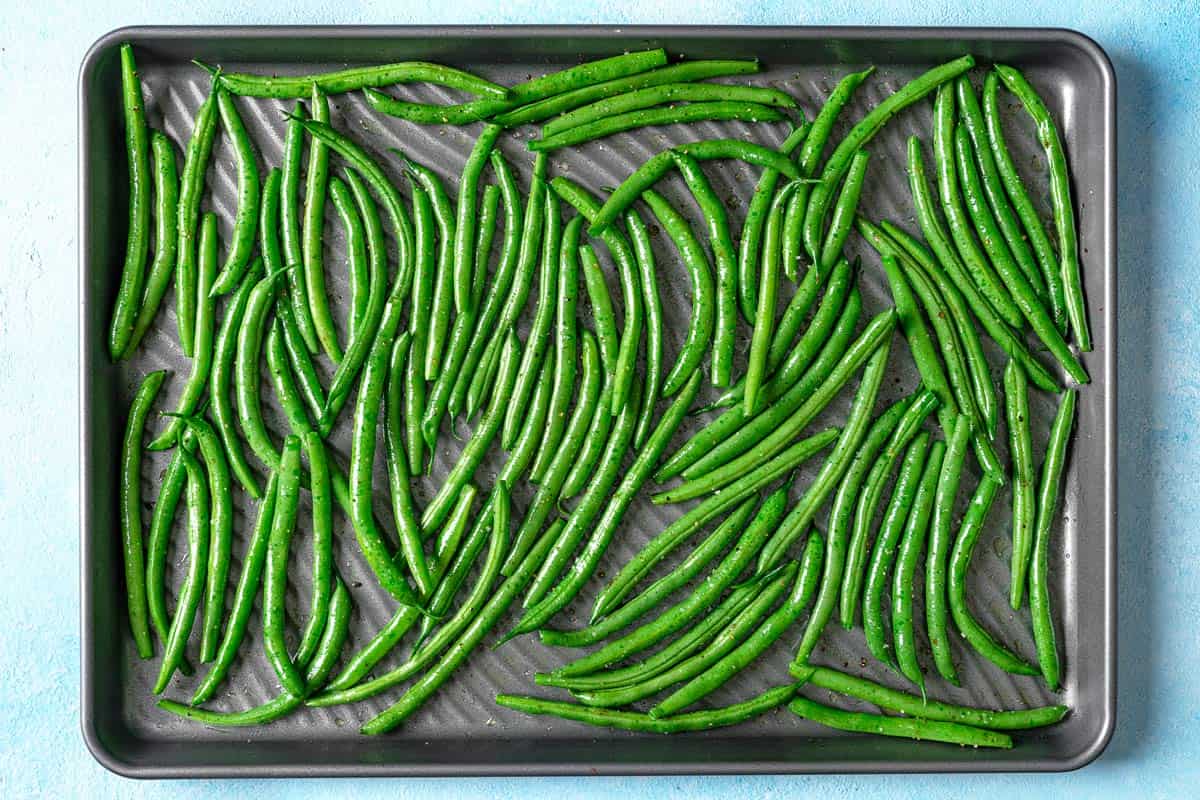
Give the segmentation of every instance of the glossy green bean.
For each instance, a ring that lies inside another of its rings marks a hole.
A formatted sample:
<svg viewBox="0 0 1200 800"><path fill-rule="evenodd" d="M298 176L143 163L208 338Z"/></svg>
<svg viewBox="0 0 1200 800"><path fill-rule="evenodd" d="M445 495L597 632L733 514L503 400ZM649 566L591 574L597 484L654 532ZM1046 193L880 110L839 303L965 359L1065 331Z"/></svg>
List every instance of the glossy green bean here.
<svg viewBox="0 0 1200 800"><path fill-rule="evenodd" d="M955 498L958 492L966 451L966 444L970 437L970 421L960 414L955 420L954 427L947 437L947 450L941 466L929 527L925 574L926 625L936 667L944 679L955 686L959 683L951 652L947 622L948 614L947 559L952 543L951 529Z"/></svg>
<svg viewBox="0 0 1200 800"><path fill-rule="evenodd" d="M643 373L643 392L640 415L633 442L635 447L640 448L649 434L662 384L663 328L661 300L658 291L657 266L650 240L649 232L639 214L633 209L626 213L626 225L635 255L639 273L639 283L642 293L642 302L645 313L645 357Z"/></svg>
<svg viewBox="0 0 1200 800"><path fill-rule="evenodd" d="M219 73L221 82L231 92L245 96L265 98L304 98L314 86L327 94L341 94L371 87L383 87L397 84L430 83L481 95L503 99L509 95L508 89L465 71L440 64L418 61L408 61L377 65L355 67L325 73L296 76L263 75L248 73Z"/></svg>
<svg viewBox="0 0 1200 800"><path fill-rule="evenodd" d="M145 561L143 552L141 486L142 440L147 416L168 373L160 370L148 374L141 383L131 405L123 438L121 458L120 505L122 550L126 588L126 607L132 634L140 657L146 659L153 655L148 614Z"/></svg>
<svg viewBox="0 0 1200 800"><path fill-rule="evenodd" d="M914 604L915 574L928 534L929 523L936 497L936 492L946 451L946 443L937 439L931 446L910 511L905 522L892 583L892 620L893 638L898 669L909 680L920 687L924 696L924 677L917 659L917 646L913 614Z"/></svg>
<svg viewBox="0 0 1200 800"><path fill-rule="evenodd" d="M176 263L179 185L174 148L169 139L160 131L152 131L150 135L152 165L154 185L155 253L145 280L131 334L119 356L124 357L135 351L156 316L164 294L172 279Z"/></svg>
<svg viewBox="0 0 1200 800"><path fill-rule="evenodd" d="M177 508L185 486L187 475L180 449L195 450L195 438L186 429L180 443L162 475L151 518L146 544L144 581L146 602L153 631L163 646L167 643L171 621L167 608L165 577L170 536ZM191 666L181 659L179 670L185 674L192 674Z"/></svg>
<svg viewBox="0 0 1200 800"><path fill-rule="evenodd" d="M215 215L208 211L204 216L200 227L197 292L198 298L194 315L195 331L191 371L184 385L175 408L175 413L181 415L191 414L200 402L209 380L213 358L215 327L215 300L210 293L217 267L217 224ZM153 451L166 449L174 444L183 424L181 416L169 417L165 427L146 448Z"/></svg>
<svg viewBox="0 0 1200 800"><path fill-rule="evenodd" d="M797 695L788 705L789 710L801 717L837 730L914 739L922 741L934 741L973 747L989 747L1012 749L1011 737L1002 733L974 728L966 725L916 718L892 717L861 712L850 712L824 705Z"/></svg>
<svg viewBox="0 0 1200 800"><path fill-rule="evenodd" d="M188 570L177 600L177 606L164 647L163 655L153 689L153 694L161 694L183 658L185 649L204 590L205 572L207 566L210 523L208 493L202 468L199 463L185 447L178 450L187 475L187 502Z"/></svg>
<svg viewBox="0 0 1200 800"><path fill-rule="evenodd" d="M916 496L929 447L929 433L921 431L912 441L905 452L890 499L885 509L867 568L863 591L862 606L863 628L868 647L877 660L895 668L892 646L884 618L882 600L887 581L888 572L894 561L908 517Z"/></svg>
<svg viewBox="0 0 1200 800"><path fill-rule="evenodd" d="M435 540L433 564L431 570L435 581L439 581L443 578L459 548L466 533L472 507L478 492L476 487L468 483L462 488L452 509Z"/></svg>
<svg viewBox="0 0 1200 800"><path fill-rule="evenodd" d="M255 261L245 273L239 286L228 302L215 340L210 392L212 407L212 416L227 455L232 473L251 497L258 499L262 496L257 479L245 456L242 444L237 432L236 414L230 396L238 332L242 322L250 293L262 276L261 261Z"/></svg>
<svg viewBox="0 0 1200 800"><path fill-rule="evenodd" d="M646 733L667 734L689 731L703 731L742 723L755 718L787 702L794 694L794 686L784 686L771 689L749 700L729 706L684 714L661 720L636 712L592 708L579 704L500 694L495 700L499 705L529 714L553 716L586 724Z"/></svg>
<svg viewBox="0 0 1200 800"><path fill-rule="evenodd" d="M999 74L992 70L985 78L983 93L983 121L987 136L986 144L976 141L976 148L987 147L991 151L1003 188L1014 208L1035 255L1048 290L1050 307L1059 331L1065 331L1067 323L1066 304L1062 274L1057 256L1040 218L1039 214L1021 180L1015 163L1007 147L1002 128L998 101Z"/></svg>
<svg viewBox="0 0 1200 800"><path fill-rule="evenodd" d="M274 512L277 500L278 472L273 471L269 475L242 563L228 622L226 626L212 666L193 694L190 704L194 706L208 701L223 682L236 657L245 635L251 613L260 588Z"/></svg>
<svg viewBox="0 0 1200 800"><path fill-rule="evenodd" d="M743 395L743 406L747 416L752 415L757 409L758 394L765 376L768 350L774 330L776 300L779 272L780 240L782 233L783 215L788 199L799 185L793 182L786 185L776 194L768 214L759 276L758 301L747 365Z"/></svg>
<svg viewBox="0 0 1200 800"><path fill-rule="evenodd" d="M470 307L471 297L472 274L475 266L475 234L477 191L479 178L497 139L502 131L500 126L489 124L484 127L466 163L460 180L456 216L453 280L455 310L460 314ZM427 361L427 379L430 375L429 365Z"/></svg>
<svg viewBox="0 0 1200 800"><path fill-rule="evenodd" d="M862 192L869 159L868 151L860 150L854 154L847 170L845 179L833 207L828 228L816 264L819 270L828 272L842 255L842 250L849 236Z"/></svg>
<svg viewBox="0 0 1200 800"><path fill-rule="evenodd" d="M310 611L294 659L300 669L305 669L315 656L331 613L330 606L334 589L333 530L330 467L325 447L318 432L310 430L302 436L303 449L308 460L312 526L312 558Z"/></svg>
<svg viewBox="0 0 1200 800"><path fill-rule="evenodd" d="M126 42L120 48L122 99L129 192L128 222L124 260L109 331L108 346L111 360L117 361L128 348L133 334L145 279L149 238L151 191L149 134L145 119L140 80L137 75L132 46ZM139 643L149 645L149 629L143 624L144 641Z"/></svg>
<svg viewBox="0 0 1200 800"><path fill-rule="evenodd" d="M604 117L598 120L566 129L554 135L543 134L542 138L530 140L528 144L529 149L536 152L546 152L579 145L618 133L650 127L710 121L776 122L787 118L784 114L769 106L751 102L720 101L691 103L686 105L649 108Z"/></svg>
<svg viewBox="0 0 1200 800"><path fill-rule="evenodd" d="M997 64L995 69L1001 81L1021 102L1037 127L1037 137L1045 152L1049 166L1050 194L1059 247L1060 266L1066 310L1071 329L1081 350L1085 352L1091 351L1092 344L1083 292L1076 225L1070 190L1070 181L1066 153L1052 116L1037 92L1020 71L1011 67Z"/></svg>
<svg viewBox="0 0 1200 800"><path fill-rule="evenodd" d="M418 360L411 352L412 338L403 334L394 343L389 359L386 399L385 431L386 463L393 516L404 561L421 595L426 596L434 589L434 584L422 548L422 535L411 490L410 463L405 454L401 406L406 384L414 379L413 369ZM407 435L409 439L420 434L412 428L411 417Z"/></svg>
<svg viewBox="0 0 1200 800"><path fill-rule="evenodd" d="M478 214L476 246L475 250L476 256L472 279L471 308L476 309L482 301L488 275L488 266L495 237L501 192L500 187L492 182L484 186Z"/></svg>
<svg viewBox="0 0 1200 800"><path fill-rule="evenodd" d="M283 261L287 267L298 267L288 272L288 283L293 315L304 342L310 352L317 352L321 346L309 300L309 290L307 284L308 272L304 267L302 213L300 193L301 171L305 130L303 125L304 107L298 100L288 121L284 141L283 161L279 201L279 224Z"/></svg>
<svg viewBox="0 0 1200 800"><path fill-rule="evenodd" d="M432 170L406 158L406 169L414 179L413 205L415 253L415 268L412 292L412 311L410 325L414 341L415 363L421 366L418 374L426 381L435 379L440 368L455 295L457 225L454 206L442 183ZM433 243L437 241L436 259L434 263ZM430 222L437 222L436 236Z"/></svg>
<svg viewBox="0 0 1200 800"><path fill-rule="evenodd" d="M282 326L277 317L273 324L267 332L264 343L269 374L278 399L292 432L298 436L313 430L313 425L306 412L283 346Z"/></svg>
<svg viewBox="0 0 1200 800"><path fill-rule="evenodd" d="M728 386L732 379L732 367L737 317L737 258L725 206L696 160L682 154L675 154L675 164L704 215L713 259L717 290L713 342L712 375L713 384L720 387ZM723 89L734 87L713 87Z"/></svg>
<svg viewBox="0 0 1200 800"><path fill-rule="evenodd" d="M757 285L753 275L759 263L763 231L779 177L778 171L769 168L762 171L748 207L739 242L737 287L739 306L744 319L753 325L757 306ZM789 158L808 138L812 126L806 122L791 131L779 147L779 152ZM783 258L785 274L789 274L789 259L795 260L795 256L785 251ZM800 191L792 194L789 204L789 209Z"/></svg>
<svg viewBox="0 0 1200 800"><path fill-rule="evenodd" d="M305 197L301 220L301 249L308 303L317 337L323 350L335 364L340 362L343 355L330 309L323 263L323 233L326 201L329 178L329 148L315 137L310 144L308 165L305 174ZM325 94L317 84L312 85L309 106L311 120L329 124L329 103Z"/></svg>
<svg viewBox="0 0 1200 800"><path fill-rule="evenodd" d="M509 88L507 98L483 98L453 106L400 101L367 87L364 93L369 104L375 111L421 124L441 124L464 125L500 114L568 92L644 72L667 64L667 55L663 49L629 52L613 57L589 62L541 76Z"/></svg>
<svg viewBox="0 0 1200 800"><path fill-rule="evenodd" d="M255 241L255 230L258 222L261 186L254 147L238 112L236 102L228 92L219 92L217 102L221 122L233 144L236 156L238 206L234 221L232 236L226 259L215 281L211 291L216 295L228 293L240 284L243 275L250 263Z"/></svg>
<svg viewBox="0 0 1200 800"><path fill-rule="evenodd" d="M1029 573L1029 594L1034 636L1040 669L1047 686L1056 691L1060 682L1061 670L1050 603L1049 582L1049 541L1056 513L1069 440L1076 413L1077 393L1071 389L1064 394L1053 422L1041 474L1037 500L1037 524Z"/></svg>
<svg viewBox="0 0 1200 800"><path fill-rule="evenodd" d="M855 154L863 148L894 115L918 101L930 92L968 70L974 65L973 56L966 55L930 70L906 84L877 105L853 127L828 158L820 175L820 183L814 188L805 211L803 230L803 242L808 253L815 263L819 256L825 217L837 189Z"/></svg>
<svg viewBox="0 0 1200 800"><path fill-rule="evenodd" d="M996 267L1020 310L1037 336L1070 376L1079 383L1089 383L1088 374L1077 360L1055 325L1053 320L1024 274L1010 256L993 258ZM980 182L979 175L970 151L970 139L961 123L955 128L954 139L955 151L964 195L967 201L967 206L983 241L994 244L996 250L1003 253L1004 245L987 208ZM1068 280L1067 295L1073 294Z"/></svg>
<svg viewBox="0 0 1200 800"><path fill-rule="evenodd" d="M784 476L838 438L839 430L832 428L796 442L782 452L716 492L666 527L643 547L610 581L597 598L591 617L592 623L607 615L657 563L690 537L706 523L764 487Z"/></svg>
<svg viewBox="0 0 1200 800"><path fill-rule="evenodd" d="M216 130L217 112L217 96L222 90L215 80L208 96L198 109L186 151L180 183L175 230L177 234L175 273L176 312L180 347L185 356L192 357L196 325L198 295L197 259L197 229L200 218L200 205L208 163Z"/></svg>
<svg viewBox="0 0 1200 800"><path fill-rule="evenodd" d="M948 591L949 607L956 626L961 634L976 652L1007 672L1025 675L1038 675L1038 669L996 641L970 612L966 599L966 581L974 548L1000 485L985 474L981 479L971 499L950 553Z"/></svg>
<svg viewBox="0 0 1200 800"><path fill-rule="evenodd" d="M368 264L365 231L362 220L354 204L353 196L345 182L335 176L329 179L329 191L330 199L345 231L349 289L347 333L347 340L352 340L364 316L368 292Z"/></svg>
<svg viewBox="0 0 1200 800"><path fill-rule="evenodd" d="M669 397L679 390L699 367L710 344L715 321L717 300L711 268L706 254L689 223L664 196L648 188L642 196L661 225L673 241L688 272L692 288L693 308L686 336L673 365L664 379L662 397Z"/></svg>
<svg viewBox="0 0 1200 800"><path fill-rule="evenodd" d="M1033 461L1027 379L1024 371L1016 360L1010 360L1006 366L1004 374L1005 409L1013 477L1010 588L1010 606L1017 611L1021 607L1032 550L1037 511L1035 500L1035 474Z"/></svg>
<svg viewBox="0 0 1200 800"><path fill-rule="evenodd" d="M715 691L761 656L799 617L816 592L823 558L824 542L819 534L813 533L807 542L792 590L784 601L748 638L673 693L650 709L649 716L658 719L671 716Z"/></svg>
<svg viewBox="0 0 1200 800"><path fill-rule="evenodd" d="M262 607L264 652L277 678L288 693L301 696L304 691L304 679L297 665L289 655L285 638L285 599L287 583L287 561L296 526L301 475L300 455L301 449L300 437L289 435L285 440L280 461L276 506L269 535L263 584L263 598Z"/></svg>

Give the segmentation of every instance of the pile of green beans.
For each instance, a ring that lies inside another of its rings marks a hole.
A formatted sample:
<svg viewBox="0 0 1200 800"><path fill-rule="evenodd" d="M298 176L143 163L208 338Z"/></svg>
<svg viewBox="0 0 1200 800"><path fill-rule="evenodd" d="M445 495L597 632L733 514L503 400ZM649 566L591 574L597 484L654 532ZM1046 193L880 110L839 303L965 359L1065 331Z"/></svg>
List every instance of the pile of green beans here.
<svg viewBox="0 0 1200 800"><path fill-rule="evenodd" d="M844 76L810 123L796 97L781 88L705 81L757 73L756 60L670 61L664 49L619 54L506 87L452 66L410 61L294 77L227 72L201 65L212 79L176 172L175 144L148 124L132 46L119 49L130 220L106 345L113 362L131 358L154 328L159 304L174 279L178 349L191 363L177 386L164 369L138 376L119 453L119 518L126 614L137 657L161 656L152 692L195 679L188 704L161 698L161 709L206 725L260 726L310 707L350 704L404 687L361 731L383 735L414 715L504 622L496 647L531 632L547 647L601 646L534 677L537 685L568 691L576 702L499 694L504 709L636 732L668 734L738 724L785 705L796 717L842 730L973 746L1014 747L1011 733L1059 722L1066 706L996 711L952 705L928 697L939 681L955 684L964 654L1057 690L1064 677L1051 609L1053 537L1079 393L1089 378L1077 353L1091 348L1066 150L1048 107L1019 70L997 65L976 96L969 55L927 71L873 107L837 142L833 131L874 68ZM613 187L585 188L545 154L643 128L703 120L792 124L774 145L732 136L661 147ZM973 614L967 575L991 506L1006 486L1012 489L1011 607L1030 602L1035 654L1002 645ZM340 129L336 95L363 91L372 110L420 124L481 125L458 177L396 151L373 150ZM933 190L916 136L905 154L918 236L888 221L871 222L868 170L887 168L866 149L891 117L932 95ZM1052 238L1006 145L996 97L1003 86L1032 118L1048 160ZM870 653L921 696L810 662L834 612L848 631L861 621ZM211 710L247 640L259 640L279 696L243 711ZM791 682L720 709L696 705L769 654L792 644ZM241 115L255 97L296 101L281 123L282 157L266 167ZM710 176L711 162L734 159L761 170L740 231ZM235 199L225 252L206 180L218 133L230 141ZM356 653L347 653L354 597L372 579L390 616ZM858 239L881 257L878 272L894 306L863 316ZM346 298L327 289L326 204L345 233ZM298 536L311 540L306 616L292 620L286 604ZM501 145L512 128L538 123L527 190ZM699 500L661 530L643 534L630 512L644 496L661 506ZM1039 472L1030 392L1061 394ZM689 284L687 331L664 331L663 280ZM420 104L384 91L427 82L472 96L457 105ZM597 577L606 579L584 628L551 627ZM166 569L175 514L186 506L186 566L173 589ZM145 532L142 487L152 451L171 451ZM921 665L914 606L921 596L935 677ZM980 329L1008 356L999 398ZM454 461L446 464L441 432L472 425ZM846 711L813 689L872 704L891 715ZM912 360L921 382L892 390L893 365ZM973 454L982 476L955 531L955 503L974 477ZM166 386L173 403L151 441L143 442ZM680 441L688 415L729 408ZM624 565L611 560L619 536L643 545ZM235 531L239 496L255 503L246 532ZM639 584L676 549L684 558L643 588ZM1053 358L1054 371L1033 356L1026 325ZM254 604L262 604L262 637L247 635ZM691 200L681 205L664 184L677 179ZM1009 465L993 447L1002 423ZM653 696L647 714L626 707ZM807 482L801 466L821 457Z"/></svg>

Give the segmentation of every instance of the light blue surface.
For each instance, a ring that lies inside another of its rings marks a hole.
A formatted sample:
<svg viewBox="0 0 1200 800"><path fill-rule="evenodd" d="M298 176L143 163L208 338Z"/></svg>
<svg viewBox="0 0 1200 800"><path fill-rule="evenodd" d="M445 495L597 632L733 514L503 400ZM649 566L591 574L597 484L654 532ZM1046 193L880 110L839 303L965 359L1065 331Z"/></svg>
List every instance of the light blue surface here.
<svg viewBox="0 0 1200 800"><path fill-rule="evenodd" d="M1197 346L1200 152L1200 90L1195 75L1200 36L1195 0L1094 0L1048 3L1046 12L1006 0L959 0L947 11L914 11L929 4L898 1L670 0L460 0L456 3L244 0L238 3L101 0L81 4L43 1L8 6L0 27L0 350L0 633L0 797L241 797L264 792L292 797L519 797L526 800L601 796L766 798L820 794L825 798L1006 796L1183 797L1200 782L1200 631L1196 586L1200 583L1197 400L1200 396L1200 350ZM138 783L114 777L92 761L78 732L77 452L76 195L76 69L89 44L110 29L133 23L541 23L1040 25L1074 27L1097 39L1115 62L1118 77L1120 226L1120 694L1117 734L1101 760L1079 772L1060 776L741 778L224 782Z"/></svg>

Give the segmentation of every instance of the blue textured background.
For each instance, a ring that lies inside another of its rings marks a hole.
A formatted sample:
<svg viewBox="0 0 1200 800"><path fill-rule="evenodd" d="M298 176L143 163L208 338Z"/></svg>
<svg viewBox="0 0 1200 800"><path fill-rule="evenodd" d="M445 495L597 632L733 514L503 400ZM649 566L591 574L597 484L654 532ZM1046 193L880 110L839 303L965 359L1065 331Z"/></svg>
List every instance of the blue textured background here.
<svg viewBox="0 0 1200 800"><path fill-rule="evenodd" d="M1045 792L1081 797L1184 796L1200 777L1200 642L1196 585L1200 582L1196 431L1200 360L1196 334L1200 151L1195 142L1200 119L1194 60L1200 39L1195 0L1087 0L1038 4L991 0L958 0L949 11L917 11L911 1L671 0L460 0L456 3L244 0L238 3L111 0L81 4L42 0L0 20L0 386L0 575L0 796L238 797L265 792L287 796L573 798L597 796L770 798L819 791L826 797L934 797ZM77 450L76 195L76 70L87 45L112 27L141 23L493 23L544 23L1037 25L1075 27L1098 40L1116 64L1119 89L1121 479L1120 695L1117 734L1101 760L1077 773L1059 776L589 779L138 783L114 777L91 760L78 733Z"/></svg>

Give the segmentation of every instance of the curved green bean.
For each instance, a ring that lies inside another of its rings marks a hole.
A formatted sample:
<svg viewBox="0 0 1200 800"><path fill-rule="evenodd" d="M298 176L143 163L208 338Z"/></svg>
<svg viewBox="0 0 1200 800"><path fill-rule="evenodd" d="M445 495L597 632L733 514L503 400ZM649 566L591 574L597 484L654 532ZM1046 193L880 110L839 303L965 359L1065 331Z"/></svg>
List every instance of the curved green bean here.
<svg viewBox="0 0 1200 800"><path fill-rule="evenodd" d="M1010 605L1016 611L1021 607L1033 544L1037 510L1035 502L1035 475L1033 461L1027 381L1025 372L1015 360L1009 360L1004 373L1004 386L1006 405L1006 420L1009 437L1009 449L1013 467Z"/></svg>
<svg viewBox="0 0 1200 800"><path fill-rule="evenodd" d="M959 487L971 425L969 420L960 414L955 420L954 426L947 438L947 449L943 460L935 494L929 528L925 573L926 617L927 630L936 667L944 679L955 686L959 684L951 653L947 623L948 612L947 559L952 543L951 527L955 500Z"/></svg>
<svg viewBox="0 0 1200 800"><path fill-rule="evenodd" d="M167 375L166 371L160 370L148 374L143 380L132 402L123 438L121 459L120 502L122 548L126 589L126 606L131 630L140 658L147 659L153 655L148 616L146 570L142 540L141 463L141 445L147 416Z"/></svg>
<svg viewBox="0 0 1200 800"><path fill-rule="evenodd" d="M1002 733L978 729L966 725L918 718L891 717L861 712L850 712L824 705L797 695L788 705L789 710L801 717L835 729L863 733L914 739L924 741L935 741L974 747L993 747L1007 749L1012 747L1011 737Z"/></svg>
<svg viewBox="0 0 1200 800"><path fill-rule="evenodd" d="M897 665L901 673L924 691L924 678L917 659L917 647L913 614L914 602L915 574L928 534L929 523L936 497L936 492L946 452L946 444L938 439L932 444L905 524L892 583L892 625Z"/></svg>
<svg viewBox="0 0 1200 800"><path fill-rule="evenodd" d="M543 134L542 138L528 141L529 149L536 152L546 152L566 147L575 146L622 132L649 127L709 121L775 122L786 119L785 115L770 106L752 102L719 101L690 103L686 105L649 108L604 117L598 120L566 129L554 135Z"/></svg>
<svg viewBox="0 0 1200 800"><path fill-rule="evenodd" d="M288 283L293 315L307 349L315 354L321 346L310 302L307 284L308 272L304 267L302 216L300 192L301 172L305 128L303 123L304 107L298 100L288 121L284 141L283 163L279 199L279 224L283 262L288 267L297 267L288 272Z"/></svg>
<svg viewBox="0 0 1200 800"><path fill-rule="evenodd" d="M192 357L195 334L198 296L197 287L197 228L200 217L200 204L209 159L216 130L217 108L217 95L223 90L215 80L208 96L198 109L186 151L180 183L175 230L177 234L175 269L176 312L180 347L185 356Z"/></svg>
<svg viewBox="0 0 1200 800"><path fill-rule="evenodd" d="M243 275L250 262L255 240L255 229L258 222L261 185L253 145L239 114L233 97L228 92L219 92L217 100L218 109L222 123L232 142L236 153L238 207L234 221L232 238L226 259L211 290L214 295L225 294L239 285Z"/></svg>
<svg viewBox="0 0 1200 800"><path fill-rule="evenodd" d="M646 342L643 378L643 393L640 416L634 438L634 446L640 448L649 434L654 418L654 413L662 382L661 370L663 351L663 327L661 302L658 290L656 261L650 241L649 233L640 215L634 209L626 213L626 222L639 270L639 282L642 292L642 303L645 310L646 326Z"/></svg>
<svg viewBox="0 0 1200 800"><path fill-rule="evenodd" d="M300 456L301 446L300 438L290 434L285 440L280 462L276 506L269 535L263 584L263 598L262 607L264 648L267 659L285 690L292 695L303 695L305 686L299 668L289 655L285 639L285 598L287 582L287 561L296 525L301 474Z"/></svg>
<svg viewBox="0 0 1200 800"><path fill-rule="evenodd" d="M137 313L130 336L120 355L124 357L134 352L155 318L166 290L171 281L176 266L179 184L174 149L169 139L160 131L152 131L150 140L154 182L155 254L145 281Z"/></svg>
<svg viewBox="0 0 1200 800"><path fill-rule="evenodd" d="M296 76L262 75L247 73L220 73L220 81L231 92L245 96L264 98L303 98L315 87L327 94L340 94L367 88L412 83L430 83L485 96L503 99L509 96L510 90L465 71L439 64L419 61L407 61L380 65L357 67L325 73Z"/></svg>

